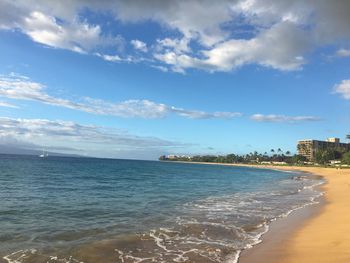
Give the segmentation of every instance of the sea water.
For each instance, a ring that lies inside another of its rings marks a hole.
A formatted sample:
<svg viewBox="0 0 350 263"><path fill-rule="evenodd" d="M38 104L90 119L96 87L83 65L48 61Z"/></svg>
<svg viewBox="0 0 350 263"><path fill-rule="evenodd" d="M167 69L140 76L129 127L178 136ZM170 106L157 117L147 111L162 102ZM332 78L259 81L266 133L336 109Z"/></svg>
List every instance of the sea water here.
<svg viewBox="0 0 350 263"><path fill-rule="evenodd" d="M240 252L260 242L261 235L267 231L269 223L277 218L288 215L291 211L316 202L316 198L322 194L313 187L323 182L321 178L289 172L241 167L148 161L56 157L40 158L32 156L0 155L0 262L22 263L61 262L109 263L116 262L236 262Z"/></svg>

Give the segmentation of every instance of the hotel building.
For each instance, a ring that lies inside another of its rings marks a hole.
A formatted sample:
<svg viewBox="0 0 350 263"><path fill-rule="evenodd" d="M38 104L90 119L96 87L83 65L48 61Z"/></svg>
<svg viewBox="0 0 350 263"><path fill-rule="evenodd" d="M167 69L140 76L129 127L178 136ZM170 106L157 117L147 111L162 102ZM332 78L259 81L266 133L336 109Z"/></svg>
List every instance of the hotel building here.
<svg viewBox="0 0 350 263"><path fill-rule="evenodd" d="M339 138L328 138L326 141L312 140L311 139L298 141L298 144L297 148L298 150L298 154L306 157L309 161L313 161L315 157L318 150L322 150L331 148L335 148L342 149L348 151L350 151L350 144L348 143L341 143Z"/></svg>

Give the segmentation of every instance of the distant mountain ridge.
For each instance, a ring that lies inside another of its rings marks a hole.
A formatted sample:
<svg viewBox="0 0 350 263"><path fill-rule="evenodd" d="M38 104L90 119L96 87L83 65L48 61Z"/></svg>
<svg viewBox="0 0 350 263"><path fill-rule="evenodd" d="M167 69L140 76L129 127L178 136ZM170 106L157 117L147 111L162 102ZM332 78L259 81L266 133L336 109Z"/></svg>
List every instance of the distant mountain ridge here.
<svg viewBox="0 0 350 263"><path fill-rule="evenodd" d="M42 154L42 150L30 149L23 148L19 147L6 145L0 144L0 154L7 154L26 155L35 155L40 156L38 155ZM75 154L58 153L58 152L45 151L49 156L53 156L72 157L83 157L83 156Z"/></svg>

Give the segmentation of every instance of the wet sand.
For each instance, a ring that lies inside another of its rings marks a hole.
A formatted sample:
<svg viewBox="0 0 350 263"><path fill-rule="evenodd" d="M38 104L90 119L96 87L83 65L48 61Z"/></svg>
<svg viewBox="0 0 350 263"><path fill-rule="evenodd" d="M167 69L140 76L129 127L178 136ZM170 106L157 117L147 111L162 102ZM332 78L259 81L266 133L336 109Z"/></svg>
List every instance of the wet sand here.
<svg viewBox="0 0 350 263"><path fill-rule="evenodd" d="M288 239L301 225L301 223L319 214L323 207L324 203L324 199L323 198L319 200L320 204L309 206L305 208L297 210L293 212L287 217L279 219L275 221L270 224L269 230L263 237L263 242L255 246L251 249L246 250L242 252L240 258L239 263L253 263L257 262L262 263L277 263L284 262L285 254L286 251L280 245Z"/></svg>
<svg viewBox="0 0 350 263"><path fill-rule="evenodd" d="M286 170L299 170L323 176L327 180L327 184L322 187L325 192L324 199L319 206L311 206L293 213L289 217L277 221L271 225L271 230L263 238L263 242L259 245L242 253L239 263L304 263L329 263L333 262L342 263L346 263L350 262L350 169L321 168L313 167L288 167L264 166L267 168Z"/></svg>
<svg viewBox="0 0 350 263"><path fill-rule="evenodd" d="M319 205L309 206L292 213L287 217L276 221L271 224L270 229L262 238L263 242L251 249L242 252L239 263L346 263L350 263L350 169L343 169L315 167L280 166L262 165L221 164L223 165L242 166L293 171L298 171L310 173L324 177L327 183L320 188L325 193Z"/></svg>

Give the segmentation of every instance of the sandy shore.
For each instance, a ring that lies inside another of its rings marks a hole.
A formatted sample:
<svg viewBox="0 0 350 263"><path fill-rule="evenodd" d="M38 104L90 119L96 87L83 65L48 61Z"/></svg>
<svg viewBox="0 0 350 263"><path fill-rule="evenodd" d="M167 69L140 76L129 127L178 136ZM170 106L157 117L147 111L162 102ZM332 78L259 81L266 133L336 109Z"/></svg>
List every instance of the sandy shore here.
<svg viewBox="0 0 350 263"><path fill-rule="evenodd" d="M287 170L297 170L311 173L323 176L328 182L322 187L325 192L324 199L324 205L315 206L300 210L280 222L276 222L276 226L272 225L271 230L263 239L262 243L254 248L243 253L241 258L240 263L262 263L266 262L281 263L329 263L333 262L342 263L346 263L350 262L350 169L321 168L313 167L287 167L265 166L268 168Z"/></svg>
<svg viewBox="0 0 350 263"><path fill-rule="evenodd" d="M271 224L270 230L267 234L263 236L263 242L249 250L244 251L241 256L239 263L346 263L350 263L350 169L343 169L312 167L274 166L266 166L246 165L252 167L285 170L294 170L301 171L323 176L327 182L322 188L325 194L319 205L310 206L305 209L298 210L286 218L278 220Z"/></svg>
<svg viewBox="0 0 350 263"><path fill-rule="evenodd" d="M264 166L263 168L268 168L284 170L297 170L323 176L327 182L322 188L325 192L323 204L318 205L299 210L285 219L280 220L273 224L267 235L263 238L263 242L249 251L249 250L241 256L240 263L312 263L350 263L350 169L342 169L310 167Z"/></svg>
<svg viewBox="0 0 350 263"><path fill-rule="evenodd" d="M328 263L332 262L343 263L350 262L350 169L344 169L340 170L329 168L303 168L301 170L324 176L328 183L324 186L325 194L325 204L321 209L318 214L305 221L302 226L297 229L292 235L287 236L281 243L279 247L282 252L278 261L281 263L289 263L296 262L301 263L305 262L310 263ZM286 167L284 169L295 169L297 168Z"/></svg>

